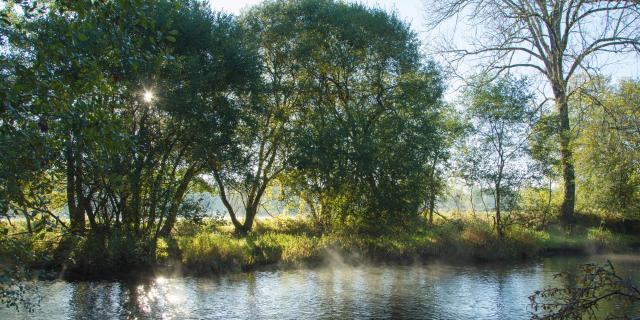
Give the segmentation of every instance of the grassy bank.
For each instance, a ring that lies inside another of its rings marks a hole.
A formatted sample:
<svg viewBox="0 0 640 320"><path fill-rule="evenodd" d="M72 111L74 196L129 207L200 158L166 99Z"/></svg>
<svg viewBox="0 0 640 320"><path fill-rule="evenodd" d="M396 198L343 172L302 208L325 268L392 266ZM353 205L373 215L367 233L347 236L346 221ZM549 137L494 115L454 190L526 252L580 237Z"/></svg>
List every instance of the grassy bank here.
<svg viewBox="0 0 640 320"><path fill-rule="evenodd" d="M54 275L63 273L82 277L98 274L108 277L130 273L136 269L148 273L149 267L192 274L215 274L241 271L266 266L291 267L337 262L352 264L376 262L383 263L406 263L434 259L462 262L523 259L543 255L569 252L574 254L612 252L628 252L640 246L640 236L611 231L601 226L577 225L569 229L554 225L540 231L516 225L506 227L503 239L499 239L491 224L480 219L462 216L454 219L441 220L432 226L422 223L409 229L398 230L382 236L371 236L348 233L321 233L310 220L301 218L279 218L259 220L254 231L249 236L241 238L234 235L232 226L224 222L205 221L202 225L180 220L171 239L160 239L156 245L136 241L122 234L96 240L69 236L57 229L47 230L31 236L15 224L1 243L0 252L4 265L22 265L32 269L48 270Z"/></svg>

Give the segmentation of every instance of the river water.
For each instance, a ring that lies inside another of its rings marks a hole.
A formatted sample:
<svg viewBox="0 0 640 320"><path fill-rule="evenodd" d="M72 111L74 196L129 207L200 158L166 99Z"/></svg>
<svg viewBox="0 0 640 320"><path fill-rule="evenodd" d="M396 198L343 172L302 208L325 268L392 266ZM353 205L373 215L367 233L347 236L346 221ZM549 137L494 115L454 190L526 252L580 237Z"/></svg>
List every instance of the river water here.
<svg viewBox="0 0 640 320"><path fill-rule="evenodd" d="M562 285L552 276L557 272L575 270L578 264L593 262L604 263L608 258L613 262L618 273L636 280L640 279L640 255L615 255L617 256L556 257L517 263L459 265L432 263L407 266L347 266L339 264L310 269L263 271L208 278L176 277L159 277L141 283L41 281L37 283L38 293L42 298L39 308L31 314L0 308L0 319L257 319L504 319L528 319L531 315L528 298L534 291L549 286ZM610 304L602 308L602 312L610 311L616 305Z"/></svg>

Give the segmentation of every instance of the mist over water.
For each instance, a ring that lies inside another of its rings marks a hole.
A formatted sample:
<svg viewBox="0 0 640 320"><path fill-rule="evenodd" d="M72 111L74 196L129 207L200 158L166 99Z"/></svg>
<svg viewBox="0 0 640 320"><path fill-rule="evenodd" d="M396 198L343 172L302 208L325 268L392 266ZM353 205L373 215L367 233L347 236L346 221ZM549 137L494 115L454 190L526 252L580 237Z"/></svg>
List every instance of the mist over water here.
<svg viewBox="0 0 640 320"><path fill-rule="evenodd" d="M612 259L619 274L636 279L640 279L640 256L593 256L589 257L557 257L514 264L453 265L436 263L405 266L349 266L337 260L334 264L321 268L254 272L207 278L158 277L154 280L140 283L42 281L38 283L40 294L43 298L40 308L33 314L17 313L11 309L0 309L0 319L228 319L233 318L256 319L388 319L529 319L530 313L528 296L542 287L562 285L552 277L557 272L575 270L577 264L589 262L605 262L607 258ZM602 311L607 311L616 306L606 305Z"/></svg>

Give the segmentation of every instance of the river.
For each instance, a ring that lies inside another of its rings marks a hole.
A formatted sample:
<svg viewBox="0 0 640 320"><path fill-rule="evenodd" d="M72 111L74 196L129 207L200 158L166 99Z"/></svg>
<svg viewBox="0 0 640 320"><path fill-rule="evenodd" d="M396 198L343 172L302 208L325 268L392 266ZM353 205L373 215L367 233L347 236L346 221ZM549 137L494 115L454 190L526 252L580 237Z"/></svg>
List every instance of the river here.
<svg viewBox="0 0 640 320"><path fill-rule="evenodd" d="M436 263L396 266L348 266L340 264L309 269L261 271L208 278L180 277L160 277L142 282L124 282L110 281L90 282L38 281L36 290L42 299L35 313L17 312L13 309L0 309L0 319L237 319L466 319L529 319L531 314L528 297L536 290L561 284L552 276L558 272L575 270L578 264L593 262L603 263L610 258L619 274L636 280L640 279L640 255L614 255L610 256L569 257L558 256L523 262L461 265ZM602 307L602 313L617 307L612 304Z"/></svg>

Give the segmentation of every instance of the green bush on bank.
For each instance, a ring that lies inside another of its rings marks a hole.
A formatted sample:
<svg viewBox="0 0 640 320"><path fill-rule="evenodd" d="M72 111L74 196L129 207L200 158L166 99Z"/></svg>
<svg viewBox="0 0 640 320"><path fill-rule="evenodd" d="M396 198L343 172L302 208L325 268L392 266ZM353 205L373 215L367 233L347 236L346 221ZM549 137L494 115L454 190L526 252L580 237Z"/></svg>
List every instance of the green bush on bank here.
<svg viewBox="0 0 640 320"><path fill-rule="evenodd" d="M71 276L83 278L129 276L155 265L156 251L156 243L149 237L142 237L118 228L114 228L108 232L92 232L85 237L71 236L65 237L59 245L69 252L67 260L64 264Z"/></svg>

